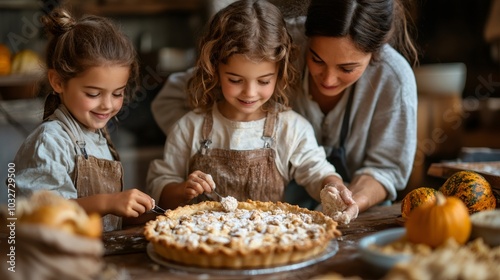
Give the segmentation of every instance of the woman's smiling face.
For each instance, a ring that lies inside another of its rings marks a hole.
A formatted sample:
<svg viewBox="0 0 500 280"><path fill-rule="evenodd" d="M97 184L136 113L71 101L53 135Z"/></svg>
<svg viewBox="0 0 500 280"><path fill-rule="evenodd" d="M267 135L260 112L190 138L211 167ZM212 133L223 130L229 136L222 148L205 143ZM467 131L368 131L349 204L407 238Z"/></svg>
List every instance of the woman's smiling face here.
<svg viewBox="0 0 500 280"><path fill-rule="evenodd" d="M309 48L306 54L306 58L310 79L310 89L326 96L335 96L339 94L359 79L370 62L372 55L361 51L357 49L352 40L348 37L336 37L314 36L309 39Z"/></svg>

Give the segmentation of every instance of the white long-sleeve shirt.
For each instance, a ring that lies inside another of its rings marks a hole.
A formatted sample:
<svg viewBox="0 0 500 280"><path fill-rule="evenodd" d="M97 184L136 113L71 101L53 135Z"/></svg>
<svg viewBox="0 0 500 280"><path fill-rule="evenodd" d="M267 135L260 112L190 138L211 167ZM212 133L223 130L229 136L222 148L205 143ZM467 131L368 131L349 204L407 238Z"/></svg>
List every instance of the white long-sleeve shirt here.
<svg viewBox="0 0 500 280"><path fill-rule="evenodd" d="M271 147L276 151L276 166L286 182L294 179L305 188L311 196L319 201L319 194L322 187L322 181L328 176L339 176L332 165L326 159L324 149L316 143L312 127L305 119L294 111L289 110L279 113L273 136L274 140ZM171 183L179 183L185 181L188 176L190 159L200 150L204 115L193 112L189 112L176 123L169 132L165 145L164 156L162 160L154 160L150 166L147 178L147 190L158 202L164 186ZM214 106L213 113L212 143L209 148L240 150L249 150L262 149L264 145L263 137L265 118L257 121L241 122L232 121L221 115L216 106Z"/></svg>

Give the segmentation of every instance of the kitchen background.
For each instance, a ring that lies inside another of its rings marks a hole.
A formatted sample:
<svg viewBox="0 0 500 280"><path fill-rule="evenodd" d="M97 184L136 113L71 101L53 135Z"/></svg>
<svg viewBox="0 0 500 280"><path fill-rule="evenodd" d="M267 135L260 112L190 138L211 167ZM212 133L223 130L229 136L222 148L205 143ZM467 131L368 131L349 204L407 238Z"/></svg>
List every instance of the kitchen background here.
<svg viewBox="0 0 500 280"><path fill-rule="evenodd" d="M151 159L161 157L165 137L155 123L150 112L150 103L170 73L186 69L192 65L195 58L196 39L210 15L231 0L98 0L87 1L66 0L0 0L0 74L5 64L5 46L10 51L12 71L0 75L0 204L6 203L7 191L4 183L7 177L8 164L12 162L17 150L28 133L40 122L44 97L37 95L40 90L40 74L36 57L43 57L45 41L38 19L41 14L62 3L69 5L75 14L97 14L113 18L134 42L140 56L143 77L142 86L137 98L127 106L119 116L119 125L111 125L112 137L121 155L125 170L125 188L143 187L148 166ZM413 172L406 190L401 192L401 196L416 187L432 184L433 178L425 174L432 162L464 160L500 160L500 9L492 9L500 0L433 0L414 0L409 2L411 14L415 21L418 46L421 50L421 64L415 70L419 92L418 125L418 145ZM289 5L308 2L302 1L273 0L282 5Z"/></svg>

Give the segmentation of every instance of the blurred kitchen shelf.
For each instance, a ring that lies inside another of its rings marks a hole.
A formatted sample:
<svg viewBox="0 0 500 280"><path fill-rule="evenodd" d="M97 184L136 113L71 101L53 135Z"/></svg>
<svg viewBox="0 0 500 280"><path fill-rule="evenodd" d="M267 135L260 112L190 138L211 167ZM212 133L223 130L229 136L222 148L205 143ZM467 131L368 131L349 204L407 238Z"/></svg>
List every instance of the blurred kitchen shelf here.
<svg viewBox="0 0 500 280"><path fill-rule="evenodd" d="M40 9L42 5L40 1L34 0L0 0L0 9L28 9Z"/></svg>
<svg viewBox="0 0 500 280"><path fill-rule="evenodd" d="M207 1L201 0L165 0L163 1L141 1L140 4L135 1L123 2L109 1L99 4L92 2L87 2L79 7L83 13L106 16L129 15L145 15L160 14L168 12L187 11L196 11L205 7Z"/></svg>
<svg viewBox="0 0 500 280"><path fill-rule="evenodd" d="M492 128L494 127L489 128L483 127L485 128L481 128L474 130L464 132L462 141L464 147L486 147L494 149L500 149L500 128Z"/></svg>
<svg viewBox="0 0 500 280"><path fill-rule="evenodd" d="M20 86L29 85L35 83L36 83L42 79L41 74L11 74L13 75L8 75L0 76L0 87L7 87Z"/></svg>

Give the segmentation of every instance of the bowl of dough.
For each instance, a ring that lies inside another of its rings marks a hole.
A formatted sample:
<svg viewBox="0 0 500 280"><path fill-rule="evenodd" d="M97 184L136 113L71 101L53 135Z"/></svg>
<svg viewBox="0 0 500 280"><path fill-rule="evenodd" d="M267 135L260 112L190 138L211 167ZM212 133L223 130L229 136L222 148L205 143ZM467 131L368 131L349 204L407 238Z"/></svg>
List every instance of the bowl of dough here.
<svg viewBox="0 0 500 280"><path fill-rule="evenodd" d="M495 209L491 210L487 210L475 213L471 215L472 230L471 233L471 239L482 238L485 243L493 247L500 246L500 209Z"/></svg>

